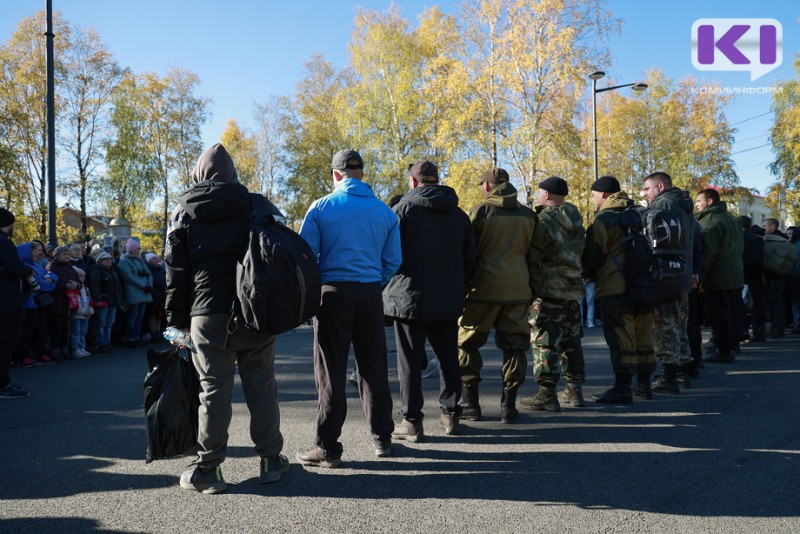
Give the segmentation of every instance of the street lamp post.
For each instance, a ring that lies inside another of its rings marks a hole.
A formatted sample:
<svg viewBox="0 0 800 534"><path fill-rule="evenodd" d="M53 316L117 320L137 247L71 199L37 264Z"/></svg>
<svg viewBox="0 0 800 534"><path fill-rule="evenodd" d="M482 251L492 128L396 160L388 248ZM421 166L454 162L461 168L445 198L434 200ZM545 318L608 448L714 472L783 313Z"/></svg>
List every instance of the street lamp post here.
<svg viewBox="0 0 800 534"><path fill-rule="evenodd" d="M593 149L594 177L595 181L599 178L598 163L598 148L597 125L597 114L596 107L597 93L614 90L627 87L631 87L634 92L641 92L647 89L648 85L640 82L629 83L597 89L597 81L601 79L605 76L605 72L601 71L596 71L588 76L592 81L592 102L593 124Z"/></svg>

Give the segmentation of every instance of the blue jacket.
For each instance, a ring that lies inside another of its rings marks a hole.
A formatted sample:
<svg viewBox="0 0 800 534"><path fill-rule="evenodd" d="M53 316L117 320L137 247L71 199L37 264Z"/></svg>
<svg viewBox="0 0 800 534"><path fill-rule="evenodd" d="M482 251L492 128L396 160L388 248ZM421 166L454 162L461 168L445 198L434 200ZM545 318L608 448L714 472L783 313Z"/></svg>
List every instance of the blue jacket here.
<svg viewBox="0 0 800 534"><path fill-rule="evenodd" d="M402 261L398 220L389 207L375 197L370 186L355 178L346 178L332 193L314 202L310 207L304 219L300 234L306 240L317 257L320 267L322 283L339 282L380 283L384 287L396 272Z"/></svg>
<svg viewBox="0 0 800 534"><path fill-rule="evenodd" d="M36 309L37 305L34 300L35 295L42 292L48 292L52 293L55 289L58 278L56 274L48 272L39 262L32 259L32 243L24 243L16 247L21 260L24 265L29 266L33 269L33 275L40 287L39 291L31 293L26 304L26 309Z"/></svg>
<svg viewBox="0 0 800 534"><path fill-rule="evenodd" d="M144 260L126 253L120 259L118 266L123 279L125 302L129 305L133 305L152 302L151 294L145 291L146 286L152 288L153 284L152 276Z"/></svg>

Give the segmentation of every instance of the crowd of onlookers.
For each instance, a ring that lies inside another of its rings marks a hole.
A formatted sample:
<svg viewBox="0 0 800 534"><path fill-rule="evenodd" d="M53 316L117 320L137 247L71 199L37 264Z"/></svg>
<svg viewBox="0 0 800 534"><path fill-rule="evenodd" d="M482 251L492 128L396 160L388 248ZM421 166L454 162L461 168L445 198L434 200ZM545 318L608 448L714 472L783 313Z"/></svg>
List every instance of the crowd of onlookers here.
<svg viewBox="0 0 800 534"><path fill-rule="evenodd" d="M87 254L87 244L80 242L50 248L36 240L18 245L17 250L23 264L33 269L33 281L29 280L32 288L26 306L21 341L14 351L11 366L24 368L59 363L89 356L93 353L109 353L120 347L142 347L147 342L163 341L166 274L162 259L156 253L142 253L140 242L132 238L122 242L120 248L96 245Z"/></svg>

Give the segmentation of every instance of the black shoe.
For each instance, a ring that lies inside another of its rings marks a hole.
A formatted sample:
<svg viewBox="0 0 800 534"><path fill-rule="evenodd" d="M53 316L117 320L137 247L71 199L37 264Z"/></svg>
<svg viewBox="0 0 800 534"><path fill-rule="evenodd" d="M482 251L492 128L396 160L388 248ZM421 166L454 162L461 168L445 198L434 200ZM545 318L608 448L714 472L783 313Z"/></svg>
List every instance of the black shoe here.
<svg viewBox="0 0 800 534"><path fill-rule="evenodd" d="M262 457L260 465L260 470L259 483L271 483L276 482L281 478L284 473L288 472L290 468L290 464L287 458L280 454L270 457Z"/></svg>
<svg viewBox="0 0 800 534"><path fill-rule="evenodd" d="M180 481L180 488L198 491L207 494L215 494L223 492L228 488L222 476L220 467L218 466L206 472L198 466L182 473Z"/></svg>
<svg viewBox="0 0 800 534"><path fill-rule="evenodd" d="M385 436L387 437L382 437L373 439L373 443L375 451L376 457L387 457L392 455L392 441L390 436Z"/></svg>
<svg viewBox="0 0 800 534"><path fill-rule="evenodd" d="M680 393L680 389L676 379L667 379L664 375L660 375L653 381L652 388L653 393L662 394L676 395Z"/></svg>
<svg viewBox="0 0 800 534"><path fill-rule="evenodd" d="M632 390L632 394L638 398L645 400L653 400L653 391L649 383L637 382L637 384L633 386Z"/></svg>
<svg viewBox="0 0 800 534"><path fill-rule="evenodd" d="M736 360L733 354L725 355L718 352L714 354L705 358L704 361L708 363L722 363L727 364L732 363Z"/></svg>
<svg viewBox="0 0 800 534"><path fill-rule="evenodd" d="M600 395L593 395L592 397L595 402L606 404L633 404L633 395L630 387L625 387L615 386Z"/></svg>

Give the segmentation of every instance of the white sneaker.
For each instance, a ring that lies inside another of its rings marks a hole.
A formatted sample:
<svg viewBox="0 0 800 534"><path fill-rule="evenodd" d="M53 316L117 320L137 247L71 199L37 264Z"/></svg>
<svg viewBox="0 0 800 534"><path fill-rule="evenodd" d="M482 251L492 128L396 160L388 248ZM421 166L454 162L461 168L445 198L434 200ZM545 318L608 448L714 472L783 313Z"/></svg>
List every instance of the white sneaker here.
<svg viewBox="0 0 800 534"><path fill-rule="evenodd" d="M586 327L589 328L595 328L595 324L593 323L587 323Z"/></svg>
<svg viewBox="0 0 800 534"><path fill-rule="evenodd" d="M76 351L75 350L74 355L78 358L86 357L91 355L91 353L85 350L81 349L80 349Z"/></svg>
<svg viewBox="0 0 800 534"><path fill-rule="evenodd" d="M434 377L438 375L438 363L436 358L431 358L428 362L427 368L422 372L422 378L425 379Z"/></svg>

